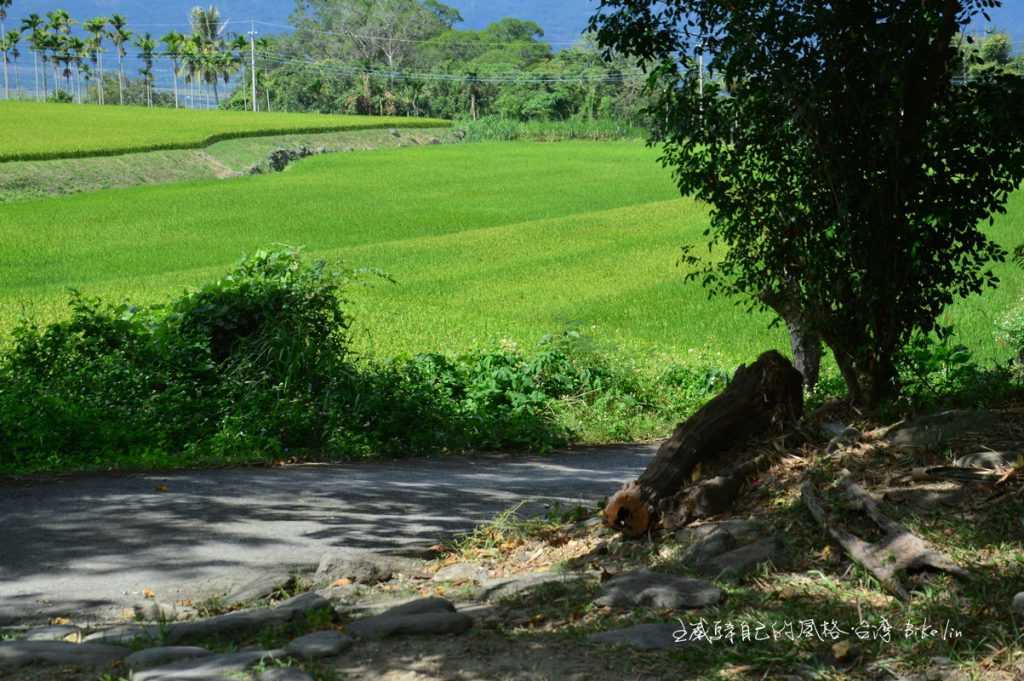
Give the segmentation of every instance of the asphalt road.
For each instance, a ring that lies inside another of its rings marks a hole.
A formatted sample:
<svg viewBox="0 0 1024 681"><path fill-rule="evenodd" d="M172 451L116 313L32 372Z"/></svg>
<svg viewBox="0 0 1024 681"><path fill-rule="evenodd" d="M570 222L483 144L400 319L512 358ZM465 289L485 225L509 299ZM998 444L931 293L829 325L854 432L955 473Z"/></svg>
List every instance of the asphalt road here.
<svg viewBox="0 0 1024 681"><path fill-rule="evenodd" d="M42 482L0 483L0 625L44 621L53 616L71 616L76 621L108 618L142 601L144 588L153 591L160 602L201 598L246 581L270 567L309 567L327 550L410 551L469 528L526 499L532 512L543 512L546 503L591 505L640 473L655 451L654 445L585 449L541 457L495 456L280 468L98 476Z"/></svg>

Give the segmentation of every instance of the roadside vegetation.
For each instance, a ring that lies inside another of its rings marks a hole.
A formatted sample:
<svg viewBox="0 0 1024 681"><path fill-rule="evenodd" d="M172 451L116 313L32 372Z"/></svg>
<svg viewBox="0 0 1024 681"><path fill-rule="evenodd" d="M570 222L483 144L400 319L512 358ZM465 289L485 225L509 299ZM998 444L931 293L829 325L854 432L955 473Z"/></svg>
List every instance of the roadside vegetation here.
<svg viewBox="0 0 1024 681"><path fill-rule="evenodd" d="M221 140L243 137L366 129L371 128L446 127L450 124L442 120L305 114L270 113L256 116L242 112L220 111L197 112L156 108L146 109L135 107L72 107L24 102L0 102L0 162L20 160L40 160L111 155L157 150L202 148Z"/></svg>
<svg viewBox="0 0 1024 681"><path fill-rule="evenodd" d="M769 314L750 314L727 299L707 300L699 282L686 282L677 258L682 245L699 243L708 219L706 209L690 199L679 199L668 173L657 166L657 152L631 142L574 142L559 146L518 143L436 146L320 156L302 161L284 173L222 182L209 181L115 190L6 205L0 213L0 328L9 332L24 313L42 323L66 318L69 286L113 302L128 300L140 305L165 302L183 290L217 278L244 253L279 242L303 246L310 255L359 267L379 267L395 279L354 292L353 346L361 353L383 358L429 351L461 353L509 339L529 348L545 335L575 326L655 365L707 353L715 366L735 367L768 347L785 347L784 330L771 327ZM1024 296L1024 276L1013 263L996 265L1002 287L951 306L942 319L981 362L1006 361L1012 352L995 341L993 324ZM1015 245L1024 231L1022 197L1013 195L1006 214L985 230L999 243Z"/></svg>

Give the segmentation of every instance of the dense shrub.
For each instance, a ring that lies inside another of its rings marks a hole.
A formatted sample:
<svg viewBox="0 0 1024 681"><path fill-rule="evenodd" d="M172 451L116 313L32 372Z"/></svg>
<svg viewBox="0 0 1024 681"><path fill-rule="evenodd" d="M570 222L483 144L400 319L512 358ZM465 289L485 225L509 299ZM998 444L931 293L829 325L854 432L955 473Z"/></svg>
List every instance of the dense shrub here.
<svg viewBox="0 0 1024 681"><path fill-rule="evenodd" d="M166 306L110 305L72 293L70 319L44 328L26 321L16 329L0 361L0 470L13 471L255 462L283 458L331 458L504 448L547 449L583 436L590 441L628 439L659 434L725 384L725 372L669 365L656 375L572 330L545 338L527 352L511 342L457 356L426 354L383 361L351 356L344 294L355 274L332 271L322 262L305 263L295 251L257 253L220 279Z"/></svg>

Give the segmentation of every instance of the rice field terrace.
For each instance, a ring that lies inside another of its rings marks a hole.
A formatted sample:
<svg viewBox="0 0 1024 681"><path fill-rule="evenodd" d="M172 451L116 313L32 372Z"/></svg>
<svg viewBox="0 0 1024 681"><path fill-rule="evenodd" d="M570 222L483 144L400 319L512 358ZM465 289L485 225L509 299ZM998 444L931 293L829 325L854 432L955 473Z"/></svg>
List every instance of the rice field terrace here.
<svg viewBox="0 0 1024 681"><path fill-rule="evenodd" d="M636 142L568 142L559 144L483 143L353 152L307 159L280 174L119 189L0 205L0 331L9 331L23 312L45 321L65 317L68 287L108 299L147 303L167 300L188 287L216 278L245 253L276 244L303 246L308 253L356 267L380 268L394 278L352 292L357 348L377 356L460 351L507 339L528 344L549 333L573 326L654 359L662 353L684 360L693 353L714 353L723 367L749 360L768 347L787 347L785 336L765 314L752 315L729 299L708 300L698 282L686 282L677 261L681 245L699 242L707 222L707 208L679 196L668 172L657 163L657 152ZM1002 359L1009 354L994 342L994 321L1021 296L1024 278L1014 265L997 266L1003 286L954 306L945 316L980 360ZM1015 245L1024 229L1024 197L1017 193L990 231L1005 246ZM187 129L197 139L210 131L197 124ZM144 120L143 112L123 113Z"/></svg>
<svg viewBox="0 0 1024 681"><path fill-rule="evenodd" d="M136 107L88 107L5 101L0 103L0 162L20 160L41 160L111 155L157 150L201 148L220 140L291 133L324 132L375 128L446 127L448 122L434 119L278 113L253 113L232 111L199 111Z"/></svg>

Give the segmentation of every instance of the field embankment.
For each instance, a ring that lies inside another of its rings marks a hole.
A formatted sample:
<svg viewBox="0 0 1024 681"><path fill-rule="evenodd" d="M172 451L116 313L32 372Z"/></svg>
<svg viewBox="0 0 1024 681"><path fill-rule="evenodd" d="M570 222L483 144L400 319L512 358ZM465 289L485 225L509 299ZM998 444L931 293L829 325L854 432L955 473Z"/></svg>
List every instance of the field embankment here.
<svg viewBox="0 0 1024 681"><path fill-rule="evenodd" d="M221 140L272 135L384 128L447 127L449 122L436 119L351 116L306 114L179 110L159 108L80 106L45 104L30 102L0 102L0 162L105 156L160 150L202 148Z"/></svg>
<svg viewBox="0 0 1024 681"><path fill-rule="evenodd" d="M256 166L267 167L269 154L281 150L310 149L325 153L371 150L433 143L440 139L447 141L452 133L436 128L368 129L237 138L215 143L203 149L178 149L117 155L32 161L12 161L0 165L0 204L116 188L204 180L225 179L247 174Z"/></svg>

